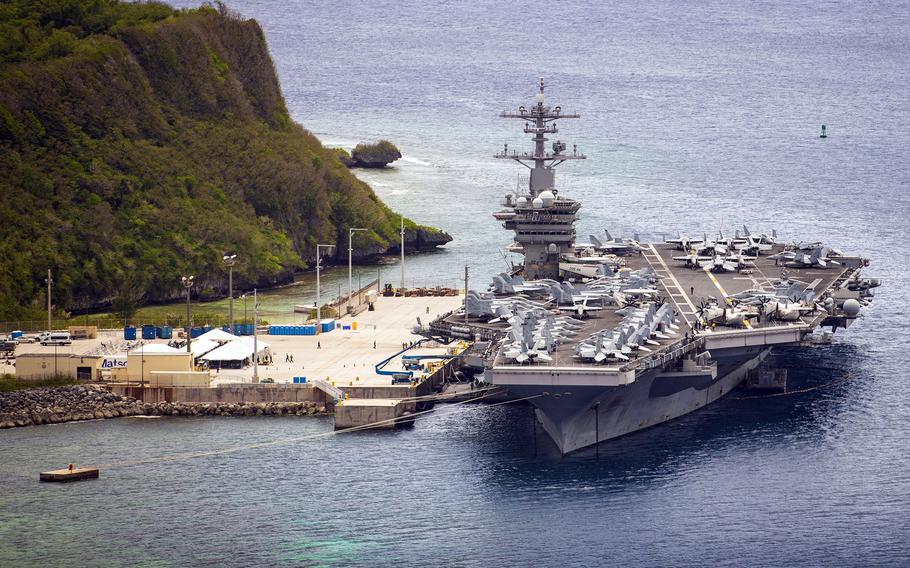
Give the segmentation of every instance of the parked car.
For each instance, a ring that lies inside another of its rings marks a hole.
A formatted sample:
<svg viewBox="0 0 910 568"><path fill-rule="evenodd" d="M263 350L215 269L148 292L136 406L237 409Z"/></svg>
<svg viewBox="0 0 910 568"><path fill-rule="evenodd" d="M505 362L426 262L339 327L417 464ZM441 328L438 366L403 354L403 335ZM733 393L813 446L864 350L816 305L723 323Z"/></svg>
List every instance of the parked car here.
<svg viewBox="0 0 910 568"><path fill-rule="evenodd" d="M72 340L69 332L61 332L56 331L52 332L44 332L38 335L38 339L41 345L68 345L72 343Z"/></svg>

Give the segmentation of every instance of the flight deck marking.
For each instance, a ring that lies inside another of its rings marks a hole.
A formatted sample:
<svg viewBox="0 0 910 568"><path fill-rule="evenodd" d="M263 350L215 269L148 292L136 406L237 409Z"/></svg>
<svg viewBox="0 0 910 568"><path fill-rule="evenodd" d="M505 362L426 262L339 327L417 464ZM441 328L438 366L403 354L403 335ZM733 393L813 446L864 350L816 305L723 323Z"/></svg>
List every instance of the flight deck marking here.
<svg viewBox="0 0 910 568"><path fill-rule="evenodd" d="M727 293L713 273L711 273L709 268L707 267L703 269L706 274L713 283L718 290L722 295L724 299L725 303L732 305ZM752 327L748 319L744 319L743 323L745 327L750 328Z"/></svg>
<svg viewBox="0 0 910 568"><path fill-rule="evenodd" d="M773 288L773 284L770 278L768 278L758 265L753 260L753 265L755 269L764 280L764 283L756 282L756 287L760 289L768 286Z"/></svg>
<svg viewBox="0 0 910 568"><path fill-rule="evenodd" d="M694 306L688 296L684 293L683 289L678 281L669 269L664 261L656 249L653 243L647 244L663 269L655 268L657 272L661 270L666 272L673 285L679 290L690 310L684 310L682 305L674 297L673 300L687 324L691 326L691 323L686 315L688 314L695 315L696 311ZM665 281L662 278L661 283L667 292L673 297ZM653 263L647 254L644 255L653 268Z"/></svg>

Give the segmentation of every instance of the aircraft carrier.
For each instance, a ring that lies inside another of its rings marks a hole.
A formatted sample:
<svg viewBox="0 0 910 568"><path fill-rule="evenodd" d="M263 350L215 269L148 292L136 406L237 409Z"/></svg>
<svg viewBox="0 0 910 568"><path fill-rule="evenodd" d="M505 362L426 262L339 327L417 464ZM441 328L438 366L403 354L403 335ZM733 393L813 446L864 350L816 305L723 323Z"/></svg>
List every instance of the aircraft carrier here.
<svg viewBox="0 0 910 568"><path fill-rule="evenodd" d="M677 418L717 400L760 371L760 366L774 346L804 345L820 338L827 341L834 330L851 326L870 302L880 280L860 275L870 261L828 247L818 242L784 242L774 233L753 233L745 226L731 235L683 237L652 242L614 237L608 233L579 240L574 226L581 203L559 193L555 180L556 166L586 157L557 139L547 148L548 136L557 133L557 122L580 117L546 103L542 78L533 104L500 116L524 122L524 132L532 136L533 148L525 153L505 148L494 157L517 162L530 170L528 188L505 196L502 209L493 215L515 236L509 250L523 254L524 262L514 270L497 275L486 291L468 291L462 309L442 317L419 329L426 335L441 338L472 339L483 351L484 381L505 387L513 396L526 398L535 406L537 418L563 454Z"/></svg>

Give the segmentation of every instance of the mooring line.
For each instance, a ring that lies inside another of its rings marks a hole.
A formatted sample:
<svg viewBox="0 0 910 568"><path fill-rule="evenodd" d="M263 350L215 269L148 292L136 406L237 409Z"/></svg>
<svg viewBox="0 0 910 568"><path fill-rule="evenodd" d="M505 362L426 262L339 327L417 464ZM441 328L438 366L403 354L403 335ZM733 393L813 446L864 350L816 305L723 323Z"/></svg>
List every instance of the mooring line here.
<svg viewBox="0 0 910 568"><path fill-rule="evenodd" d="M405 417L386 419L371 423L342 430L317 433L311 435L257 443L208 451L174 454L144 459L104 464L95 467L106 469L177 461L235 453L242 451L311 440L370 429L383 425L396 422L414 422L416 418L434 411L430 410L419 411ZM505 404L514 403L536 398L543 395L533 395L531 396L482 406L477 408L483 408ZM495 392L489 392L480 396L457 402L451 403L452 406L465 404L478 401L493 395Z"/></svg>
<svg viewBox="0 0 910 568"><path fill-rule="evenodd" d="M731 398L731 400L749 400L771 398L788 396L807 393L824 388L835 386L856 378L856 375L849 375L847 377L819 385L802 389L764 395L747 396Z"/></svg>

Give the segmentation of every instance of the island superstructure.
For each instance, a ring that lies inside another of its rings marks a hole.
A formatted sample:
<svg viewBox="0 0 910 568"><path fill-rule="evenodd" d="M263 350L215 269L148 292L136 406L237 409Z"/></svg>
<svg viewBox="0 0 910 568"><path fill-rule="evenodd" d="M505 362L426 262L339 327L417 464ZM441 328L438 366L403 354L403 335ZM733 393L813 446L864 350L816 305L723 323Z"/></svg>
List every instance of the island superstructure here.
<svg viewBox="0 0 910 568"><path fill-rule="evenodd" d="M524 263L515 270L495 276L487 291L468 291L463 308L420 329L431 337L475 340L486 348L484 381L506 388L513 396L526 397L535 406L537 418L563 454L676 418L706 405L728 393L760 366L774 346L806 345L820 327L847 328L859 317L881 281L860 275L869 260L836 251L816 242L783 242L776 234L752 233L745 227L732 236L669 239L655 244L594 234L583 244L576 239L575 224L581 203L558 192L554 169L562 162L586 158L557 139L548 151L546 134L556 134L556 120L580 117L547 105L541 78L533 105L500 116L525 120L524 132L532 135L533 149L528 154L509 150L507 146L495 157L514 160L531 169L527 190L505 196L504 208L493 215L515 234L510 250L524 254Z"/></svg>
<svg viewBox="0 0 910 568"><path fill-rule="evenodd" d="M555 167L566 161L586 159L573 148L572 154L566 154L566 144L558 140L552 144L552 152L547 150L546 143L549 139L545 135L558 133L556 120L580 118L579 114L563 113L560 106L550 107L544 104L544 81L540 79L539 90L534 104L528 109L523 106L519 107L518 112L503 112L500 117L524 120L524 133L533 134L534 151L521 153L514 151L510 152L506 143L502 152L495 154L496 158L513 160L530 169L528 194L516 198L513 204L511 194L506 197L507 209L493 215L502 222L505 228L515 232L515 246L511 249L524 255L524 276L529 279L547 278L556 279L559 275L559 255L572 249L576 237L574 225L581 202L558 196L558 191L555 187Z"/></svg>

